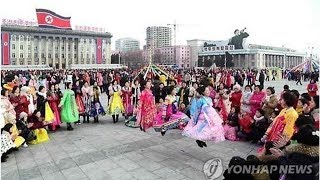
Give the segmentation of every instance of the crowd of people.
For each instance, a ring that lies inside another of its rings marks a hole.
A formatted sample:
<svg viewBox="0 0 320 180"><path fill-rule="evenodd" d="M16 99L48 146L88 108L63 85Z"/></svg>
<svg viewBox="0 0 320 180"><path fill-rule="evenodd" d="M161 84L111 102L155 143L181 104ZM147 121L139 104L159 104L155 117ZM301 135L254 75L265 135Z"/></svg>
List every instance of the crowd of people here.
<svg viewBox="0 0 320 180"><path fill-rule="evenodd" d="M248 141L261 145L257 156L251 156L246 159L234 156L230 163L243 164L251 162L263 164L274 163L304 163L317 164L319 159L318 152L314 154L319 147L319 102L317 78L312 77L305 92L299 92L284 84L282 92L275 92L274 87L264 87L264 80L275 80L277 75L275 71L269 71L237 70L233 69L227 70L220 69L210 70L166 70L167 74L151 72L141 73L137 70L120 70L29 71L2 71L1 110L2 121L1 126L1 159L4 163L12 151L17 151L20 146L26 147L30 144L38 144L49 140L48 131L53 132L60 131L62 122L67 124L67 130L73 131L74 124L89 123L99 123L101 116L111 115L113 123L118 123L120 117L124 117L126 126L139 129L145 132L152 128L163 136L171 129L180 129L182 135L192 138L200 148L207 147L206 141L219 142L226 140L235 141ZM298 153L305 161L296 162L298 159L290 159L292 153ZM224 173L225 179L233 179L236 174ZM106 93L106 99L107 104L101 103L102 93ZM283 174L272 174L272 178L284 178Z"/></svg>

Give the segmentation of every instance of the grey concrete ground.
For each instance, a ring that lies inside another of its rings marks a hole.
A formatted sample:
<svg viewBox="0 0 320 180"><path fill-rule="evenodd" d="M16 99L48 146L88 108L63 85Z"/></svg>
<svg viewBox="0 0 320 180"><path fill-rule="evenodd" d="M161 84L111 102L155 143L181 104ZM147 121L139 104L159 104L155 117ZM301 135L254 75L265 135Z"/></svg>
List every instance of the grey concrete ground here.
<svg viewBox="0 0 320 180"><path fill-rule="evenodd" d="M199 180L206 179L202 170L204 163L211 158L218 157L222 159L225 166L234 155L245 157L249 154L255 154L258 147L247 142L236 142L226 141L214 144L209 142L207 148L200 148L196 145L195 140L182 136L180 130L174 130L170 131L163 137L158 133L151 129L145 133L137 129L126 127L121 117L117 124L113 124L110 116L105 116L100 119L100 124L87 124L75 125L75 129L71 132L67 131L65 125L55 133L49 133L50 141L37 145L31 145L27 148L21 147L19 151L11 154L7 162L1 164L1 179L6 180L13 180L17 179L26 180L43 180L81 179L126 180L144 180L163 179L174 180L185 179L183 180L194 179ZM273 82L265 82L265 87L274 86L278 93L282 90L282 86L286 83L293 89L304 92L306 87L306 83L302 86L296 86L294 82L281 81ZM105 99L104 95L101 99Z"/></svg>

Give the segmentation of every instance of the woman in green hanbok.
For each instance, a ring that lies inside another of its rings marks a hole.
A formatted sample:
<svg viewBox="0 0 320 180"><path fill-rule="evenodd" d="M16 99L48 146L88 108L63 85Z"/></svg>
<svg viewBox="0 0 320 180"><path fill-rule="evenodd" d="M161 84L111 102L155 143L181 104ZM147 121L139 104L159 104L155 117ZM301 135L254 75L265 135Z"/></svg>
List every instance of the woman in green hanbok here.
<svg viewBox="0 0 320 180"><path fill-rule="evenodd" d="M67 88L65 91L64 90L63 97L60 102L59 107L61 107L61 118L62 122L66 122L67 124L67 130L73 130L71 123L76 122L77 122L79 118L79 114L77 105L76 103L74 91L72 89L72 85L69 81L67 84Z"/></svg>

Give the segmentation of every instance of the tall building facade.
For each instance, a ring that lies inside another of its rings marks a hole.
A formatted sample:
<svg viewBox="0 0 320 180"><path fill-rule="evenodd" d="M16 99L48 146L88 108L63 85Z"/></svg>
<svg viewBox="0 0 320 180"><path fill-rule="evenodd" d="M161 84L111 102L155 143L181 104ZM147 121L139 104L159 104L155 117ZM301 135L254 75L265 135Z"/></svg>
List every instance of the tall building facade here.
<svg viewBox="0 0 320 180"><path fill-rule="evenodd" d="M169 65L176 65L180 68L191 68L192 66L191 67L192 62L191 61L191 57L190 46L185 46L179 45L181 46L175 46L159 48L155 49L155 54L160 53L160 64Z"/></svg>
<svg viewBox="0 0 320 180"><path fill-rule="evenodd" d="M140 50L140 42L138 40L131 38L122 38L117 40L116 39L115 46L116 51L121 52L130 52L138 50Z"/></svg>
<svg viewBox="0 0 320 180"><path fill-rule="evenodd" d="M9 37L8 42L6 45L9 46L9 60L2 60L2 65L47 65L54 68L59 69L69 68L73 65L80 64L111 64L111 39L112 35L110 33L94 32L88 32L72 30L67 30L43 28L26 26L17 26L3 25L1 28L2 37L6 36Z"/></svg>
<svg viewBox="0 0 320 180"><path fill-rule="evenodd" d="M152 27L147 27L146 32L146 47L149 48L159 48L171 46L171 28L162 26L150 26Z"/></svg>

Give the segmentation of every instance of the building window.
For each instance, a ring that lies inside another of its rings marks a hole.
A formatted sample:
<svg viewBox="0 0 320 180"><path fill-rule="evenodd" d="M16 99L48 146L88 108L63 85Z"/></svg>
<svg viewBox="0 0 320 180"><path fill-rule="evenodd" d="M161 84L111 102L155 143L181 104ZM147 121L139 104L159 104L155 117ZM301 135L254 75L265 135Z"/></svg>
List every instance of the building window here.
<svg viewBox="0 0 320 180"><path fill-rule="evenodd" d="M57 47L56 45L55 50L58 50L58 46Z"/></svg>
<svg viewBox="0 0 320 180"><path fill-rule="evenodd" d="M20 58L23 58L23 53L20 53Z"/></svg>
<svg viewBox="0 0 320 180"><path fill-rule="evenodd" d="M41 53L41 58L44 58L45 56L45 54L43 53Z"/></svg>
<svg viewBox="0 0 320 180"><path fill-rule="evenodd" d="M12 53L12 58L15 58L15 53Z"/></svg>
<svg viewBox="0 0 320 180"><path fill-rule="evenodd" d="M55 58L58 58L58 53L55 53Z"/></svg>
<svg viewBox="0 0 320 180"><path fill-rule="evenodd" d="M20 50L23 50L23 45L20 45Z"/></svg>
<svg viewBox="0 0 320 180"><path fill-rule="evenodd" d="M87 54L87 59L89 59L89 54Z"/></svg>
<svg viewBox="0 0 320 180"><path fill-rule="evenodd" d="M64 50L64 46L62 46L61 49Z"/></svg>
<svg viewBox="0 0 320 180"><path fill-rule="evenodd" d="M48 58L51 58L51 53L48 53Z"/></svg>
<svg viewBox="0 0 320 180"><path fill-rule="evenodd" d="M28 58L31 58L31 53L28 53Z"/></svg>
<svg viewBox="0 0 320 180"><path fill-rule="evenodd" d="M77 49L75 44L74 46L74 50L76 50Z"/></svg>
<svg viewBox="0 0 320 180"><path fill-rule="evenodd" d="M31 45L28 45L28 50L31 50Z"/></svg>
<svg viewBox="0 0 320 180"><path fill-rule="evenodd" d="M62 54L62 58L64 58L64 54Z"/></svg>
<svg viewBox="0 0 320 180"><path fill-rule="evenodd" d="M12 49L15 49L15 44L12 44Z"/></svg>
<svg viewBox="0 0 320 180"><path fill-rule="evenodd" d="M77 56L77 54L74 54L74 58L78 57Z"/></svg>
<svg viewBox="0 0 320 180"><path fill-rule="evenodd" d="M35 52L37 50L37 46L35 46L34 48Z"/></svg>
<svg viewBox="0 0 320 180"><path fill-rule="evenodd" d="M38 53L34 53L34 57L37 58L38 58Z"/></svg>
<svg viewBox="0 0 320 180"><path fill-rule="evenodd" d="M95 59L95 55L93 53L92 55L92 59Z"/></svg>

